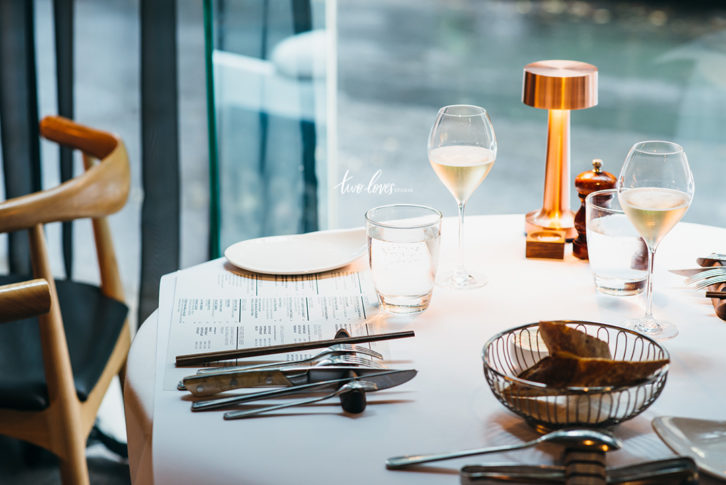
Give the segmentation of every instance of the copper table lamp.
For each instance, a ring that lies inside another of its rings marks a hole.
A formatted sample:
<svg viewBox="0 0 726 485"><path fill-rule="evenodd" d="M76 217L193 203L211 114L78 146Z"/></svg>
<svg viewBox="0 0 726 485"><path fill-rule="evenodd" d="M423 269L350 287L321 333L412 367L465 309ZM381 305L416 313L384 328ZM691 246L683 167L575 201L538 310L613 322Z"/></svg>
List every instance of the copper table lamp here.
<svg viewBox="0 0 726 485"><path fill-rule="evenodd" d="M546 60L529 64L524 67L524 76L522 98L523 103L533 107L548 110L548 128L546 166L543 204L542 208L525 214L526 233L545 229L565 232L566 239L570 240L577 236L574 226L574 213L570 207L570 110L575 110L589 108L597 104L597 68L593 65L581 62L565 60Z"/></svg>

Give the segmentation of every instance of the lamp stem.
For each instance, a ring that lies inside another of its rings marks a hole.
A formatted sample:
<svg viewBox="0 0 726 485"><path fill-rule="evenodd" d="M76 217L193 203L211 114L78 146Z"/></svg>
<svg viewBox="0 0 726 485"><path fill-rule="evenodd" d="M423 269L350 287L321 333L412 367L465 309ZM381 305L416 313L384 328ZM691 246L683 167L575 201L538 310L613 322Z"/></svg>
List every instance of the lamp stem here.
<svg viewBox="0 0 726 485"><path fill-rule="evenodd" d="M547 152L543 207L543 212L552 220L558 219L570 212L570 110L548 110L548 125Z"/></svg>
<svg viewBox="0 0 726 485"><path fill-rule="evenodd" d="M543 204L540 210L527 214L526 221L528 226L556 230L564 230L568 240L577 236L574 227L574 214L570 208L570 110L550 109L548 113L548 126L547 149Z"/></svg>

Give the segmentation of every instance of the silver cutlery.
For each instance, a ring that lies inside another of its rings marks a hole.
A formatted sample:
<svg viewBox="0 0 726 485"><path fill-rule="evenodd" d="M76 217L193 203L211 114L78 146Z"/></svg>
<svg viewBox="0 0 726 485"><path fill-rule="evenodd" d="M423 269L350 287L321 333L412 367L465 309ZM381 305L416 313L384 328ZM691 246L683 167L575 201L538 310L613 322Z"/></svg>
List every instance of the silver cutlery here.
<svg viewBox="0 0 726 485"><path fill-rule="evenodd" d="M719 262L726 265L726 254L720 253L712 253L706 257L697 258L697 263L702 266L712 266L714 263Z"/></svg>
<svg viewBox="0 0 726 485"><path fill-rule="evenodd" d="M726 275L726 267L718 267L704 268L704 270L698 273L691 276L686 280L687 284L691 284L714 276Z"/></svg>
<svg viewBox="0 0 726 485"><path fill-rule="evenodd" d="M515 450L531 447L546 442L554 442L573 447L605 451L610 449L616 450L622 447L622 442L609 432L586 429L561 429L543 435L536 439L528 442L512 445L474 449L426 455L408 455L389 458L386 462L386 467L390 469L397 469L417 464L463 457L484 454Z"/></svg>
<svg viewBox="0 0 726 485"><path fill-rule="evenodd" d="M672 483L681 485L688 484L697 484L699 478L696 463L689 457L678 457L624 466L608 468L606 479L607 484L618 484L635 482L640 483L650 483L662 485ZM460 472L462 485L478 484L489 482L510 482L536 484L561 484L566 483L565 466L531 465L494 465L465 465Z"/></svg>
<svg viewBox="0 0 726 485"><path fill-rule="evenodd" d="M316 392L338 387L354 380L361 379L372 382L378 386L378 391L400 385L412 379L417 373L416 369L393 370L367 372L363 369L356 369L357 376L350 376L346 373L351 369L348 368L344 377L298 385L281 389L275 389L202 401L193 402L191 407L192 411L203 411L217 409L247 402L303 393Z"/></svg>
<svg viewBox="0 0 726 485"><path fill-rule="evenodd" d="M346 377L351 369L355 368L359 375L380 371L386 368L381 364L353 356L334 356L330 358L331 365L334 360L338 365L305 366L264 369L255 369L214 374L191 375L183 378L181 384L178 388L191 392L194 396L205 397L222 392L241 388L273 386L281 386L288 387Z"/></svg>
<svg viewBox="0 0 726 485"><path fill-rule="evenodd" d="M689 284L693 289L700 290L714 284L722 283L726 282L726 274L721 274L723 275L718 275L707 278L706 279Z"/></svg>
<svg viewBox="0 0 726 485"><path fill-rule="evenodd" d="M723 267L698 267L696 268L688 268L674 269L670 269L669 272L682 276L689 277L697 275L707 271ZM722 268L726 269L726 267Z"/></svg>
<svg viewBox="0 0 726 485"><path fill-rule="evenodd" d="M186 377L177 384L177 389L181 391L189 390L186 384L190 382L197 387L193 388L198 390L192 394L203 396L242 387L256 387L266 385L295 385L284 382L278 382L278 380L261 382L248 379L239 382L236 377L240 372L245 372L247 377L258 375L248 373L251 371L278 370L282 371L289 370L296 372L306 371L312 367L336 367L378 369L387 369L385 365L367 358L350 355L332 355L316 362L311 366L301 366L296 362L259 368L255 366L225 369L225 367L215 372L211 371ZM211 383L216 383L217 388L207 385ZM202 391L199 386L206 386L206 391ZM225 381L229 384L220 384Z"/></svg>
<svg viewBox="0 0 726 485"><path fill-rule="evenodd" d="M361 354L369 356L376 359L383 359L383 355L378 352L363 346L346 344L337 344L331 346L320 352L308 358L294 361L281 361L258 364L252 364L230 367L212 367L199 369L196 374L216 374L226 372L234 372L244 370L280 367L298 365L304 363L313 363L320 360L326 356L333 356L341 354Z"/></svg>
<svg viewBox="0 0 726 485"><path fill-rule="evenodd" d="M354 391L370 392L378 390L378 386L374 382L354 380L345 384L335 391L320 397L316 397L280 404L265 407L251 410L238 410L225 412L223 416L225 420L241 419L259 415L272 411L315 403Z"/></svg>

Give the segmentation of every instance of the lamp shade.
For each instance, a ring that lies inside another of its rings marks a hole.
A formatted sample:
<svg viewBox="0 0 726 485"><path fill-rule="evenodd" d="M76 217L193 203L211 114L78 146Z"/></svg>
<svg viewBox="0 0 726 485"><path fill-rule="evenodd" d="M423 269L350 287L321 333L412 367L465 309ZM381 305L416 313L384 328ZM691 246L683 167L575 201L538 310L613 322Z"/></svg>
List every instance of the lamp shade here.
<svg viewBox="0 0 726 485"><path fill-rule="evenodd" d="M543 109L574 110L588 108L597 105L597 67L587 63L568 60L544 60L528 64L524 68L524 76L522 98L523 103L533 107Z"/></svg>

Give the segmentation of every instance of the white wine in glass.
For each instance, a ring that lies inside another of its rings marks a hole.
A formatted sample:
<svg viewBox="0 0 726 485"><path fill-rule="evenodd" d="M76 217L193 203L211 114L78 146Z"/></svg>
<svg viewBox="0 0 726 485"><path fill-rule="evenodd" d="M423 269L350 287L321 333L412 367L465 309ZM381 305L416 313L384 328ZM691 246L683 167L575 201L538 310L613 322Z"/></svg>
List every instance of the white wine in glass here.
<svg viewBox="0 0 726 485"><path fill-rule="evenodd" d="M489 149L477 146L454 145L440 147L432 150L429 155L430 162L436 174L457 201L467 201L474 191L486 177L493 166L495 159L495 154Z"/></svg>
<svg viewBox="0 0 726 485"><path fill-rule="evenodd" d="M690 196L686 193L677 190L651 187L643 187L623 191L620 197L622 206L627 216L649 246L657 246L663 238L685 214L690 204Z"/></svg>
<svg viewBox="0 0 726 485"><path fill-rule="evenodd" d="M430 164L439 178L455 199L458 205L459 223L458 252L458 263L455 269L442 274L436 281L440 284L458 289L468 289L484 286L487 282L483 274L472 275L466 270L463 260L463 234L465 206L471 195L487 176L496 160L497 144L491 121L485 109L477 106L467 105L452 105L440 109L431 131L428 142L428 153Z"/></svg>
<svg viewBox="0 0 726 485"><path fill-rule="evenodd" d="M627 156L618 180L618 191L620 204L628 218L646 242L649 251L648 266L648 278L646 288L646 311L643 317L629 322L629 327L657 339L666 339L675 337L678 333L677 327L672 323L655 319L652 313L653 292L652 287L654 258L658 246L662 240L685 214L692 201L694 190L694 183L686 155L682 147L674 143L665 141L647 141L636 143L631 149Z"/></svg>

